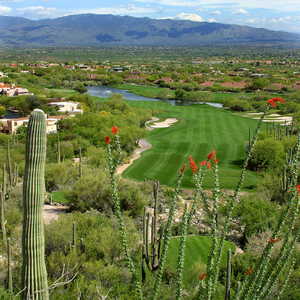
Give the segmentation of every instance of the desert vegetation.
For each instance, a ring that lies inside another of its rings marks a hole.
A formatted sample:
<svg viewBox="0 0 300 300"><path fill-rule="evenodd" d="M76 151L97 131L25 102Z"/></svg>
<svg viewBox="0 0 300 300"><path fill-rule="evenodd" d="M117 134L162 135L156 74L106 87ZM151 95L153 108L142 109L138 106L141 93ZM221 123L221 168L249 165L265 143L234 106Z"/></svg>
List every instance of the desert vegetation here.
<svg viewBox="0 0 300 300"><path fill-rule="evenodd" d="M0 299L275 299L299 299L299 191L299 98L297 86L298 66L295 58L284 59L280 56L272 58L272 64L267 63L269 56L248 59L242 56L239 61L212 63L217 57L210 57L205 63L194 57L192 49L189 62L178 60L178 64L169 63L163 56L160 61L141 63L142 56L131 63L117 59L113 62L33 63L2 64L5 83L23 85L35 95L10 97L2 95L0 101L4 118L12 112L22 117L30 115L29 125L21 126L13 135L0 133L1 197ZM59 121L56 133L45 134L46 113L50 116L64 115L48 103L55 100L79 102L83 112ZM128 101L115 93L106 99L88 95L86 91L92 86L104 86L128 90L132 93L164 101ZM147 148L136 161L131 159L142 139L147 141ZM216 102L224 105L218 108L196 102ZM124 172L118 173L118 167L131 162ZM266 74L263 78L251 77L254 72ZM44 202L52 209L45 213Z"/></svg>

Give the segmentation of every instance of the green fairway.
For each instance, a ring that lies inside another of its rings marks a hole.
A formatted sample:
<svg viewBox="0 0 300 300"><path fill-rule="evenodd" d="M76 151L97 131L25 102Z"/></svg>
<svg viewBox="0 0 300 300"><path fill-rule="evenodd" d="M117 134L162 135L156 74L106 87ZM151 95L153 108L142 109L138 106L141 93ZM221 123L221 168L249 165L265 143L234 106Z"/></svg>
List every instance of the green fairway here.
<svg viewBox="0 0 300 300"><path fill-rule="evenodd" d="M162 95L165 94L167 99L174 99L175 97L175 91L168 88L163 88L155 86L146 86L127 84L120 84L115 86L116 88L120 89L127 90L132 93L145 97L154 98L161 98Z"/></svg>
<svg viewBox="0 0 300 300"><path fill-rule="evenodd" d="M211 238L207 236L188 236L186 242L184 273L184 281L189 282L193 280L193 279L198 280L199 273L202 265L203 269L203 265L207 264L208 257L212 242ZM178 258L179 238L173 238L170 243L167 265L171 271L175 272ZM229 242L225 242L223 252L222 260L222 264L225 264L226 260L226 254L231 247L233 254L235 250L235 245Z"/></svg>
<svg viewBox="0 0 300 300"><path fill-rule="evenodd" d="M205 105L175 106L162 102L146 102L128 101L129 104L150 109L154 111L161 111L157 115L161 118L176 118L180 121L170 128L156 129L149 132L146 139L151 143L153 147L142 154L142 157L134 162L126 171L124 176L130 178L141 181L145 179L158 179L162 184L173 186L176 179L176 175L178 170L183 164L188 162L188 156L192 155L197 162L205 160L208 153L212 150L217 150L218 158L220 161L220 182L222 188L231 189L235 188L236 184L241 172L240 162L245 158L245 148L248 138L249 127L253 133L257 125L257 121L232 114L230 111L215 108ZM252 188L256 185L257 175L253 172L247 172L246 180L244 188ZM191 172L189 169L183 181L183 187L191 187ZM205 187L213 187L213 181L210 170L205 181Z"/></svg>
<svg viewBox="0 0 300 300"><path fill-rule="evenodd" d="M72 89L49 89L47 90L55 95L55 96L60 97L66 97L74 95L79 94L78 92Z"/></svg>

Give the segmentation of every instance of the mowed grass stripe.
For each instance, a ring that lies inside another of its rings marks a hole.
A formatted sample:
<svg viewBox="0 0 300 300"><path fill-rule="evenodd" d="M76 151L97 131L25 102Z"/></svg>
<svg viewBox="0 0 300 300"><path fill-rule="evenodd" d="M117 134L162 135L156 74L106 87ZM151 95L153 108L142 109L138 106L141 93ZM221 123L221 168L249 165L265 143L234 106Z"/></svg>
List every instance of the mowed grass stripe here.
<svg viewBox="0 0 300 300"><path fill-rule="evenodd" d="M147 103L143 102L128 102L130 105L149 108L159 111L158 117L163 118L176 118L180 121L169 128L161 129L156 129L148 133L147 140L154 146L150 149L141 155L143 156L125 171L124 176L138 180L150 179L156 179L160 180L162 184L174 186L178 170L184 163L188 164L187 156L192 155L198 163L207 158L207 153L216 148L220 162L220 179L223 188L234 189L241 172L240 163L245 157L245 146L248 139L248 132L250 127L253 133L257 124L257 120L253 120L237 116L228 111L207 106L208 105L174 106L160 102ZM252 172L248 172L250 175L246 178L245 187L255 187L257 175ZM186 173L186 177L183 182L184 187L192 187L192 175L190 169ZM213 185L213 177L209 175L205 181L205 187L210 189Z"/></svg>

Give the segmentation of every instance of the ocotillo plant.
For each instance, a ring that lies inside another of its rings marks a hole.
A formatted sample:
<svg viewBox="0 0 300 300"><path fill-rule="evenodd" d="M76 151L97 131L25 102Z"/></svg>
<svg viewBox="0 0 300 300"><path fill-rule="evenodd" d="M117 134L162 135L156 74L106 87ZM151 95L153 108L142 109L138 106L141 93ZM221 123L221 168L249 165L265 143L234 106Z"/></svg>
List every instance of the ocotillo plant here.
<svg viewBox="0 0 300 300"><path fill-rule="evenodd" d="M118 132L119 131L117 127L113 125L112 129L113 139L113 145L111 144L112 142L111 138L108 136L105 137L105 141L107 148L107 153L108 171L109 171L112 194L111 194L114 206L114 213L117 217L121 239L122 249L125 255L127 266L132 276L135 287L135 297L141 300L143 299L143 293L142 288L136 269L134 262L130 255L129 251L127 234L125 228L124 218L121 210L121 206L118 188L118 184L116 176L116 168L120 161L121 153L121 149ZM116 147L117 156L115 158L112 150L112 146Z"/></svg>
<svg viewBox="0 0 300 300"><path fill-rule="evenodd" d="M49 299L47 276L45 261L44 228L42 216L42 212L45 196L45 181L44 174L45 170L46 148L46 118L43 111L36 109L31 114L28 126L26 145L25 168L23 188L23 225L22 248L23 263L22 266L22 299L45 300Z"/></svg>
<svg viewBox="0 0 300 300"><path fill-rule="evenodd" d="M228 252L227 260L227 264L226 281L225 296L225 300L230 300L231 290L230 292L231 286L231 249L229 249Z"/></svg>

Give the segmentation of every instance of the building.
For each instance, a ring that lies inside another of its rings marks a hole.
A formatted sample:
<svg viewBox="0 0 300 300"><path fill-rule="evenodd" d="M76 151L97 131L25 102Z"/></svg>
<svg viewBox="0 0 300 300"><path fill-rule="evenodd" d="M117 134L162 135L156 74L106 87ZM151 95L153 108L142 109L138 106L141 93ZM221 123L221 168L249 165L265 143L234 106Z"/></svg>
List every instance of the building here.
<svg viewBox="0 0 300 300"><path fill-rule="evenodd" d="M84 110L80 109L80 103L76 102L72 102L68 101L64 102L63 101L59 102L52 102L48 103L48 105L56 107L58 110L58 112L74 114L79 113L83 113L83 111Z"/></svg>
<svg viewBox="0 0 300 300"><path fill-rule="evenodd" d="M0 119L0 123L2 123L2 126L1 131L4 133L11 134L15 134L20 127L23 126L27 127L29 121L29 117L22 117L20 118L4 119ZM57 133L57 125L58 121L66 118L69 116L63 115L59 116L51 116L47 117L47 125L46 130L47 134L53 133Z"/></svg>
<svg viewBox="0 0 300 300"><path fill-rule="evenodd" d="M10 97L24 95L34 95L28 91L28 89L17 86L16 87L13 83L12 85L10 84L0 83L0 95L5 95Z"/></svg>

